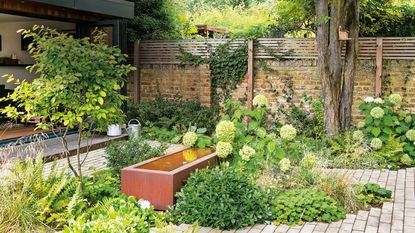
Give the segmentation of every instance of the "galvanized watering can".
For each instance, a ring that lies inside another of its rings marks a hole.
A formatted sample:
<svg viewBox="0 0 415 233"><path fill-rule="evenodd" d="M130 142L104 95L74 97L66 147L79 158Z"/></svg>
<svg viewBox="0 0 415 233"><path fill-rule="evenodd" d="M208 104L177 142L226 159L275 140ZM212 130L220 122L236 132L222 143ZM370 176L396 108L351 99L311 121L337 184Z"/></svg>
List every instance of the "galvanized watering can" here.
<svg viewBox="0 0 415 233"><path fill-rule="evenodd" d="M136 119L132 119L128 122L128 126L127 131L130 139L136 139L140 136L141 132L141 123ZM135 121L138 122L135 124L131 123Z"/></svg>

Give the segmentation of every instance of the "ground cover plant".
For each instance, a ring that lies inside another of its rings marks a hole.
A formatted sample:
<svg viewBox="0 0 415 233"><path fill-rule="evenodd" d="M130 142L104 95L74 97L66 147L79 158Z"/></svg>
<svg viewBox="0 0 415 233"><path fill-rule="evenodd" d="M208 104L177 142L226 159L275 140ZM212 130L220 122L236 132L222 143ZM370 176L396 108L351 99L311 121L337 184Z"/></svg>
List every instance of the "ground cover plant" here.
<svg viewBox="0 0 415 233"><path fill-rule="evenodd" d="M138 138L124 141L119 141L111 143L106 149L107 166L111 168L115 174L119 175L122 168L138 163L151 158L163 155L165 147L163 144L158 147L154 147L149 144L142 138Z"/></svg>

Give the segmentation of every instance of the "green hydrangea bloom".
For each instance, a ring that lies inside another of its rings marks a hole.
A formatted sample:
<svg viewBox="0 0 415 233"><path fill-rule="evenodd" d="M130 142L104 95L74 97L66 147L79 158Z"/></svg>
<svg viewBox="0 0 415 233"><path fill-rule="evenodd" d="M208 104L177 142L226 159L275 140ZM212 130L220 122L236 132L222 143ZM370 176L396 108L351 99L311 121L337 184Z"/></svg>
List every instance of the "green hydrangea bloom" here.
<svg viewBox="0 0 415 233"><path fill-rule="evenodd" d="M401 157L400 162L403 164L409 166L411 166L413 162L413 159L411 158L410 157L408 154L405 154Z"/></svg>
<svg viewBox="0 0 415 233"><path fill-rule="evenodd" d="M384 110L380 107L375 107L371 110L370 115L374 118L378 118L376 119L383 118L384 114Z"/></svg>
<svg viewBox="0 0 415 233"><path fill-rule="evenodd" d="M297 130L291 125L283 125L280 130L280 134L281 138L285 139L286 140L290 141L294 139L297 133Z"/></svg>
<svg viewBox="0 0 415 233"><path fill-rule="evenodd" d="M268 105L268 101L266 97L264 95L260 94L256 96L255 96L253 100L253 105L257 107L266 107Z"/></svg>
<svg viewBox="0 0 415 233"><path fill-rule="evenodd" d="M184 146L190 147L194 146L194 145L196 142L198 138L197 134L194 132L188 132L184 134L183 139L182 141Z"/></svg>
<svg viewBox="0 0 415 233"><path fill-rule="evenodd" d="M374 101L375 103L379 104L383 104L384 103L383 99L378 97L379 98L375 98Z"/></svg>
<svg viewBox="0 0 415 233"><path fill-rule="evenodd" d="M287 158L283 158L279 163L279 167L280 171L284 173L288 171L289 169L290 171L291 165L290 160Z"/></svg>
<svg viewBox="0 0 415 233"><path fill-rule="evenodd" d="M216 136L220 141L227 142L232 142L235 136L235 127L233 123L233 122L226 120L219 122L216 128L215 133L216 131Z"/></svg>
<svg viewBox="0 0 415 233"><path fill-rule="evenodd" d="M400 106L402 103L402 97L398 94L391 94L388 99L389 99L390 102L396 106Z"/></svg>
<svg viewBox="0 0 415 233"><path fill-rule="evenodd" d="M219 141L216 146L216 147L217 156L220 158L225 158L232 153L233 148L231 143L227 142Z"/></svg>
<svg viewBox="0 0 415 233"><path fill-rule="evenodd" d="M314 154L310 152L306 152L304 155L303 159L301 161L301 165L307 167L313 167L315 165L318 160L315 154Z"/></svg>
<svg viewBox="0 0 415 233"><path fill-rule="evenodd" d="M415 141L415 130L411 129L409 130L405 133L406 138L407 138L411 141Z"/></svg>
<svg viewBox="0 0 415 233"><path fill-rule="evenodd" d="M412 117L410 116L406 116L405 118L405 122L408 123L410 123L412 121Z"/></svg>
<svg viewBox="0 0 415 233"><path fill-rule="evenodd" d="M383 142L378 138L373 138L370 144L371 148L373 148L375 150L381 149L383 145Z"/></svg>
<svg viewBox="0 0 415 233"><path fill-rule="evenodd" d="M358 141L362 141L364 139L364 135L363 131L359 130L355 130L357 131L354 131L352 136L353 138L353 140Z"/></svg>
<svg viewBox="0 0 415 233"><path fill-rule="evenodd" d="M252 147L245 145L239 150L240 157L241 155L242 160L247 161L251 160L250 159L256 152Z"/></svg>
<svg viewBox="0 0 415 233"><path fill-rule="evenodd" d="M361 129L365 127L365 122L361 121L362 122L358 122L356 126L357 126L358 129Z"/></svg>

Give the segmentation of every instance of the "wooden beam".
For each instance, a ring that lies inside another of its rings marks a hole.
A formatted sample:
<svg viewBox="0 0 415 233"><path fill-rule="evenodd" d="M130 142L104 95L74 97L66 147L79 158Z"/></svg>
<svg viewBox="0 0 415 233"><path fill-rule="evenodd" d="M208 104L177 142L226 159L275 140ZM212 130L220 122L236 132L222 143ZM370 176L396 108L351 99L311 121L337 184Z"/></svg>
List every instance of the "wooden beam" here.
<svg viewBox="0 0 415 233"><path fill-rule="evenodd" d="M252 109L253 108L253 104L254 86L254 44L253 40L249 40L248 43L248 72L247 70L248 86L247 105L249 109Z"/></svg>
<svg viewBox="0 0 415 233"><path fill-rule="evenodd" d="M140 64L140 57L139 59L140 51L140 41L138 40L134 42L134 60L133 62L134 66L136 69L134 72L134 78L133 83L134 89L133 87L134 95L134 103L138 103L140 101L141 91L141 87Z"/></svg>
<svg viewBox="0 0 415 233"><path fill-rule="evenodd" d="M376 67L375 86L375 95L377 96L381 96L382 81L382 77L383 59L383 38L377 38L376 43Z"/></svg>
<svg viewBox="0 0 415 233"><path fill-rule="evenodd" d="M94 21L106 19L112 19L115 17L106 15L88 12L81 11L68 8L61 7L45 4L34 2L27 0L14 1L6 0L0 0L0 12L3 13L16 14L25 16L56 20L61 20L63 19L74 22L89 21Z"/></svg>

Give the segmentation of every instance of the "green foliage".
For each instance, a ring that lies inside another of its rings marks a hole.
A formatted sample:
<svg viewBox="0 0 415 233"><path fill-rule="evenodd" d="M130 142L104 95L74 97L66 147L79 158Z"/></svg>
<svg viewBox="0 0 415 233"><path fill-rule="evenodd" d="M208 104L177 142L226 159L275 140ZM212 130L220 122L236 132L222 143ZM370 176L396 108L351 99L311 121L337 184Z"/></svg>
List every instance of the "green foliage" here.
<svg viewBox="0 0 415 233"><path fill-rule="evenodd" d="M115 174L120 174L120 170L125 167L129 166L154 157L163 155L163 146L157 147L152 147L142 139L138 137L138 139L123 141L119 141L111 143L106 149L106 158L108 162L107 165L113 170Z"/></svg>
<svg viewBox="0 0 415 233"><path fill-rule="evenodd" d="M225 29L227 37L236 38L252 38L267 37L269 34L269 25L271 24L272 16L271 10L274 3L267 1L269 2L251 4L250 6L245 5L229 6L230 5L223 6L213 5L209 4L198 8L191 14L194 24L205 24ZM224 35L214 35L214 37L219 37Z"/></svg>
<svg viewBox="0 0 415 233"><path fill-rule="evenodd" d="M244 164L244 166L252 170L259 170L264 160L271 160L276 162L285 157L286 153L282 148L278 146L275 133L269 133L266 128L267 122L266 114L267 116L267 106L258 106L252 110L248 109L242 102L227 100L225 108L225 114L222 119L222 121L230 120L234 126L234 137L228 141L218 137L218 133L217 131L215 141L218 145L222 141L232 144L232 151L231 155L233 159L233 163L239 163ZM246 157L242 156L243 152L241 151L244 146L248 146L255 150L253 156ZM244 119L250 118L248 122Z"/></svg>
<svg viewBox="0 0 415 233"><path fill-rule="evenodd" d="M382 36L403 37L415 36L415 6L408 3L396 3L392 0L361 0L360 27L360 35L370 37Z"/></svg>
<svg viewBox="0 0 415 233"><path fill-rule="evenodd" d="M216 168L199 170L191 174L186 184L179 193L176 194L177 201L171 213L177 223L192 223L197 222L202 226L224 229L232 229L245 227L259 223L263 223L271 217L270 195L269 191L262 190L255 182L249 173L238 168L228 166L224 164Z"/></svg>
<svg viewBox="0 0 415 233"><path fill-rule="evenodd" d="M153 207L147 208L141 208L140 203L133 197L128 197L122 196L122 197L111 199L110 205L102 208L89 219L87 219L82 215L75 220L70 221L63 231L65 233L75 233L79 232L90 233L96 232L107 233L119 232L142 233L147 233L161 214L154 212Z"/></svg>
<svg viewBox="0 0 415 233"><path fill-rule="evenodd" d="M216 116L214 111L210 108L201 105L199 99L189 100L183 100L180 96L176 96L172 99L167 99L160 95L158 95L154 100L149 102L135 104L129 101L127 115L129 119L138 119L146 126L164 128L168 130L174 130L179 133L183 133L188 129L189 125L195 125L199 128L206 128L210 134L213 130L216 122Z"/></svg>
<svg viewBox="0 0 415 233"><path fill-rule="evenodd" d="M181 12L182 5L181 1L171 0L134 0L135 6L135 17L128 22L128 34L130 42L139 39L178 39L189 36L197 31L192 25L188 25L188 21Z"/></svg>
<svg viewBox="0 0 415 233"><path fill-rule="evenodd" d="M315 9L313 0L282 0L277 2L273 8L273 13L274 18L270 27L270 33L272 37L282 37L286 36L297 37L301 37L313 35L313 31L315 31Z"/></svg>
<svg viewBox="0 0 415 233"><path fill-rule="evenodd" d="M133 69L130 65L124 64L126 60L120 49L115 47L109 47L103 43L104 34L97 32L94 39L95 43L90 42L90 38L76 39L69 35L41 26L35 26L30 30L23 30L24 38L33 38L33 43L29 45L29 51L36 62L29 68L31 72L35 71L40 76L31 82L22 81L11 95L9 99L17 103L18 107L24 109L26 112L19 112L14 107L4 110L9 116L16 117L20 116L23 120L27 120L35 116L40 117L41 122L38 127L47 127L61 125L73 128L77 125L82 130L89 131L94 124L95 129L105 130L108 125L122 120L124 114L121 107L125 97L118 93L124 83L124 77Z"/></svg>
<svg viewBox="0 0 415 233"><path fill-rule="evenodd" d="M285 79L285 87L283 90L283 96L285 100L284 105L279 106L276 112L276 116L278 119L282 119L282 121L276 121L276 127L279 128L284 124L290 124L296 126L296 128L301 129L300 134L306 137L312 137L310 138L320 139L325 136L324 115L322 97L319 97L313 100L313 98L304 94L302 96L298 105L293 102L294 93L292 81L291 79Z"/></svg>
<svg viewBox="0 0 415 233"><path fill-rule="evenodd" d="M169 129L152 126L153 124L148 122L147 126L142 128L142 132L141 133L143 137L144 138L150 140L155 140L160 142L175 143L179 143L181 136L176 130L169 130Z"/></svg>
<svg viewBox="0 0 415 233"><path fill-rule="evenodd" d="M384 202L389 200L392 196L392 191L386 189L381 187L380 185L372 183L368 183L364 185L357 185L353 188L355 188L358 195L359 201L365 204L365 205L380 206Z"/></svg>
<svg viewBox="0 0 415 233"><path fill-rule="evenodd" d="M87 177L84 177L84 197L87 199L89 206L92 206L99 202L104 200L106 198L113 198L121 195L120 188L121 190L119 177L118 177L110 170L102 170L93 173Z"/></svg>
<svg viewBox="0 0 415 233"><path fill-rule="evenodd" d="M195 65L208 64L211 72L210 76L211 80L211 95L214 108L218 109L221 102L229 98L231 94L244 79L248 68L248 48L247 43L244 44L235 49L231 49L230 43L218 45L208 58L204 58L200 56L193 55L182 50L182 54L179 58L182 63L189 63Z"/></svg>
<svg viewBox="0 0 415 233"><path fill-rule="evenodd" d="M55 165L52 167L50 175L44 178L44 164L40 155L34 161L29 158L24 161L15 161L12 165L8 173L3 177L0 192L0 232L30 232L42 229L47 230L64 225L70 219L81 213L85 206L85 202L80 195L77 181L75 178L64 173L65 171L58 172Z"/></svg>
<svg viewBox="0 0 415 233"><path fill-rule="evenodd" d="M309 222L313 221L324 222L332 222L344 219L346 215L343 209L336 204L336 202L325 193L314 189L293 189L278 195L274 202L275 209L274 207L275 224L286 224L291 225L296 224L300 224L304 221Z"/></svg>
<svg viewBox="0 0 415 233"><path fill-rule="evenodd" d="M385 168L387 165L385 159L377 153L373 153L370 147L366 144L365 140L355 140L352 135L352 132L346 131L329 139L328 140L328 149L326 153L325 152L325 157L330 160L330 167L338 168L359 169L364 169Z"/></svg>
<svg viewBox="0 0 415 233"><path fill-rule="evenodd" d="M415 145L410 136L411 130L415 128L415 116L402 109L402 103L396 103L393 98L390 98L383 100L379 98L373 101L368 97L365 102L360 105L359 108L365 117L363 129L370 141L375 138L379 138L383 142L383 146L379 149L374 147L375 153L384 157L392 167L396 168L403 165L408 166L412 164L415 157ZM384 111L380 118L377 114L379 111ZM400 95L390 95L393 97L398 97L400 100Z"/></svg>

